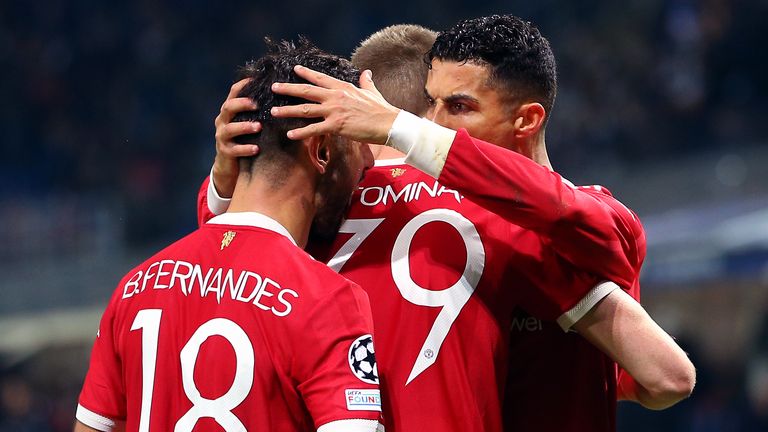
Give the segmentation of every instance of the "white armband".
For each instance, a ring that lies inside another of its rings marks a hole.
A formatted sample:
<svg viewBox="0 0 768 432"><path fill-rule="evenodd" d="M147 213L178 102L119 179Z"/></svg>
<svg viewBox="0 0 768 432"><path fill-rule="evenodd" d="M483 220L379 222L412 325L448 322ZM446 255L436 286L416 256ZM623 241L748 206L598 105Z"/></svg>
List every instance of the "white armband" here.
<svg viewBox="0 0 768 432"><path fill-rule="evenodd" d="M440 176L452 144L455 138L456 131L443 127L433 122L403 110L402 109L391 126L386 144L406 154L405 162L410 165L426 173L436 179Z"/></svg>
<svg viewBox="0 0 768 432"><path fill-rule="evenodd" d="M210 179L207 191L207 204L210 211L215 215L220 215L226 212L231 202L231 198L221 198L216 189L214 183L213 170L212 168L210 175L209 179Z"/></svg>

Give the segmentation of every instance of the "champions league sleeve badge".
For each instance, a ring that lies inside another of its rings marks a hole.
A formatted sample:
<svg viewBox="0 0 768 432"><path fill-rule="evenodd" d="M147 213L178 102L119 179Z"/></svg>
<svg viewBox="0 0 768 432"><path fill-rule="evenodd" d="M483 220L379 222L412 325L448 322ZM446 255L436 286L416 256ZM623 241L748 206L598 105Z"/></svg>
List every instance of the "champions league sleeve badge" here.
<svg viewBox="0 0 768 432"><path fill-rule="evenodd" d="M351 369L354 375L364 382L370 384L379 384L378 370L375 358L373 340L371 335L365 335L356 339L351 345L349 351L348 358Z"/></svg>

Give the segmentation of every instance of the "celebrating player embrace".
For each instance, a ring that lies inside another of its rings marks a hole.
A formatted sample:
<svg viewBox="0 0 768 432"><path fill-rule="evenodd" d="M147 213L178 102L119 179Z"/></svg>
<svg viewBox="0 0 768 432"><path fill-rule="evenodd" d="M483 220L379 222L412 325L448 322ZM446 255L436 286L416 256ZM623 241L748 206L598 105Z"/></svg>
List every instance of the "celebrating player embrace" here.
<svg viewBox="0 0 768 432"><path fill-rule="evenodd" d="M511 83L492 69L476 50L486 46L463 39L467 29L437 38L444 51L434 51L425 96L419 93L429 116L447 128L394 108L378 92L368 72L361 75L360 88L301 66L296 73L314 85L290 83L273 85L275 93L306 98L313 102L271 109L275 117L317 118L321 120L289 132L289 138L298 139L334 132L355 140L390 145L408 154L374 147L378 159L354 195L347 219L326 256L331 267L363 286L371 300L383 394L384 422L389 430L501 431L501 408L510 358L527 354L508 351L508 334L516 307L567 330L574 329L623 366L633 377L627 396L655 409L668 406L689 395L694 380L693 369L685 354L624 290L632 287L644 253L642 230L628 209L607 202L610 194L574 187L552 171L543 148L543 127L554 96L537 84L541 67L528 52L518 55L530 63L518 65L513 57L500 61L513 72ZM228 195L227 150L218 152L213 171L215 185L204 183L199 208L203 222L227 205L218 195ZM408 56L425 36L402 45L403 27L373 35L355 52L381 50L383 45L397 45L398 60ZM235 96L226 102L217 121L218 149L228 149L220 140L250 126L230 122L229 110L246 104ZM498 22L484 33L509 31L509 23ZM513 20L512 32L531 31L518 19ZM406 158L386 160L393 152ZM388 83L387 89L409 88ZM459 25L477 26L472 20Z"/></svg>

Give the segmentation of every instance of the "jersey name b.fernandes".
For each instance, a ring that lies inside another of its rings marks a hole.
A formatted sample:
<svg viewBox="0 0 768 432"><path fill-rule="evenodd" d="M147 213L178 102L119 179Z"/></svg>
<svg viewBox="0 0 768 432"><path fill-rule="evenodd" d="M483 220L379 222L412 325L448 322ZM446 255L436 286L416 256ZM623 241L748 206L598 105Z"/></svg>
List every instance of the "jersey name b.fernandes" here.
<svg viewBox="0 0 768 432"><path fill-rule="evenodd" d="M376 421L381 413L378 380L372 340L372 324L367 297L363 291L299 249L274 221L258 214L243 214L250 222L226 213L141 264L121 280L101 321L88 373L79 401L77 417L82 422L103 431L124 422L127 431L258 430L283 431L313 431L329 423L354 419Z"/></svg>

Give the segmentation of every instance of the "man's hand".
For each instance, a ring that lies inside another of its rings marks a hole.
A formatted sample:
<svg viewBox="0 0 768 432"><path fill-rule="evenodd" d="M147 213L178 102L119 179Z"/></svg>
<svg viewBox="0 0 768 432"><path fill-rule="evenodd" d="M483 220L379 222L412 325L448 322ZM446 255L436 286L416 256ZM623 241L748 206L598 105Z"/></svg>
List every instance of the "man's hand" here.
<svg viewBox="0 0 768 432"><path fill-rule="evenodd" d="M384 144L387 140L388 133L400 110L389 104L378 91L373 82L371 73L368 69L361 74L359 88L350 83L336 79L325 74L297 65L294 69L297 75L308 81L312 84L276 83L271 87L274 93L305 99L315 103L310 103L272 108L271 113L274 117L323 118L323 121L289 131L288 138L296 140L327 134L337 134L356 141L375 144Z"/></svg>
<svg viewBox="0 0 768 432"><path fill-rule="evenodd" d="M234 140L238 136L256 133L261 130L261 124L257 122L230 122L238 113L255 110L257 107L251 99L246 97L235 97L248 82L247 78L232 85L226 100L222 105L220 112L214 122L216 129L215 137L216 141L216 154L212 172L212 180L218 194L224 198L232 197L239 172L238 157L252 156L258 153L258 146L237 144Z"/></svg>

